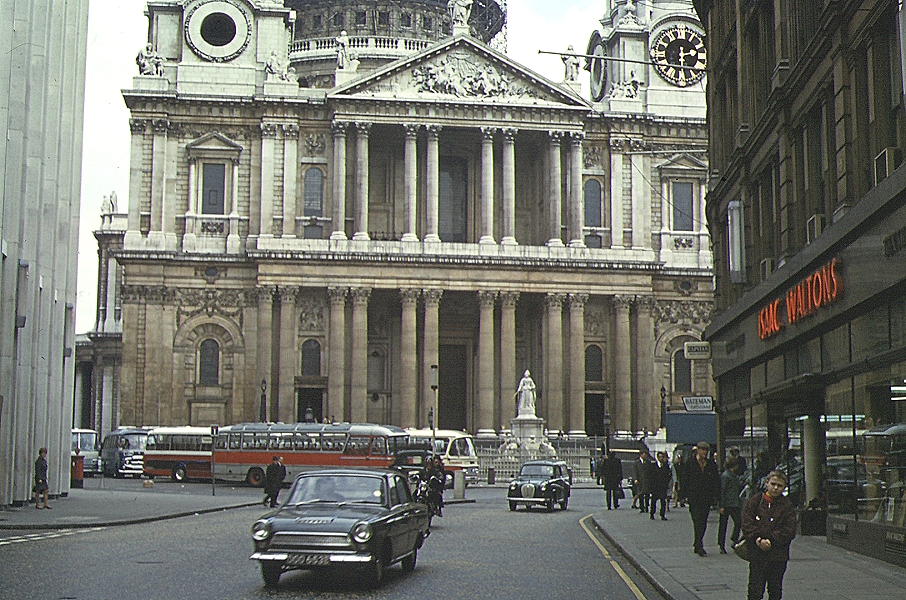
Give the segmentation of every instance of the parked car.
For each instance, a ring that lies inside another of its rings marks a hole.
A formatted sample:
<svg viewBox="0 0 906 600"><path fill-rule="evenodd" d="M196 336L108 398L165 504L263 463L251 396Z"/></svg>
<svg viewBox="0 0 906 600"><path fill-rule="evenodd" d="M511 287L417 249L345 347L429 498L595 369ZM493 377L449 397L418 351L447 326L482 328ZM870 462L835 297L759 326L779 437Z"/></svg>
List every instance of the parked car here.
<svg viewBox="0 0 906 600"><path fill-rule="evenodd" d="M429 534L427 509L425 505L414 502L406 476L395 469L337 469L305 472L296 477L281 506L256 521L251 529L255 550L250 559L259 561L265 586L275 588L283 571L300 569L354 568L364 572L370 584L375 587L383 581L385 568L398 562L407 573L415 569L418 551Z"/></svg>
<svg viewBox="0 0 906 600"><path fill-rule="evenodd" d="M510 510L515 511L520 503L529 507L535 505L541 505L551 512L555 504L559 504L562 511L567 509L571 488L568 469L563 461L553 460L529 460L522 465L518 474L508 487L507 498Z"/></svg>

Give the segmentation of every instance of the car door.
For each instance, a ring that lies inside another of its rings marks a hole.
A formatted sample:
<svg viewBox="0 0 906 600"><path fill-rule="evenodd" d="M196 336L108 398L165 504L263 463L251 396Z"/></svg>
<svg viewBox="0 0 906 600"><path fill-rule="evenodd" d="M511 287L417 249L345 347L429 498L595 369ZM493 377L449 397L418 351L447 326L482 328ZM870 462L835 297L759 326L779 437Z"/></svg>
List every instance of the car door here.
<svg viewBox="0 0 906 600"><path fill-rule="evenodd" d="M388 479L390 506L390 514L387 519L388 527L388 536L390 540L394 560L412 548L414 541L414 517L411 505L411 497L404 494L408 489L402 476L394 475Z"/></svg>

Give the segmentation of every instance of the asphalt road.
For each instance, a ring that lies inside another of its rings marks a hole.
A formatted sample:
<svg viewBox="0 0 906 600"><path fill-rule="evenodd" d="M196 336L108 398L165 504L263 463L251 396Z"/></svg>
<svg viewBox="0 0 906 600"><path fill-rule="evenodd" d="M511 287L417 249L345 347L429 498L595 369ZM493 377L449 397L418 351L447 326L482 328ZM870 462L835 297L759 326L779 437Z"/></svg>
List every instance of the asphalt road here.
<svg viewBox="0 0 906 600"><path fill-rule="evenodd" d="M258 563L247 559L252 550L249 528L262 509L257 506L146 524L83 530L29 532L26 539L0 546L0 598L89 600L115 598L162 599L349 598L437 599L452 600L539 598L630 600L660 600L660 596L595 532L587 516L600 508L601 490L574 490L568 510L548 513L540 509L508 511L504 488L469 488L467 495L474 503L448 505L419 554L416 570L406 576L397 565L389 571L386 584L376 590L369 590L348 573L329 576L298 571L284 574L276 591L263 588ZM20 534L4 531L4 539ZM211 490L199 484L199 494Z"/></svg>

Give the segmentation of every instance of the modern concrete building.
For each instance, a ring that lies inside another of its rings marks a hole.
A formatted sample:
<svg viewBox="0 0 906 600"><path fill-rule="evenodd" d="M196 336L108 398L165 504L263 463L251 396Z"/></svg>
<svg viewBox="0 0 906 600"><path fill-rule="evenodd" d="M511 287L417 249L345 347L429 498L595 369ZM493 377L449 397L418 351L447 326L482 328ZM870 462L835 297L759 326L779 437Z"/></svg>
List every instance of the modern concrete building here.
<svg viewBox="0 0 906 600"><path fill-rule="evenodd" d="M19 504L32 497L34 464L40 447L48 447L49 485L51 495L68 494L69 482L74 360L74 305L76 297L76 267L79 209L88 1L47 2L4 0L0 3L0 173L0 407L0 504Z"/></svg>
<svg viewBox="0 0 906 600"><path fill-rule="evenodd" d="M711 185L706 205L714 244L717 313L705 336L711 341L723 436L752 441L764 451L763 467L784 464L792 478L791 493L803 509L812 506L819 510L802 512L803 531L825 531L829 542L906 566L906 500L904 496L906 435L906 263L903 252L906 235L906 171L901 166L906 130L904 106L904 12L898 2L804 0L796 2L695 2L707 30L710 56L709 103ZM764 440L752 439L757 431L767 431Z"/></svg>
<svg viewBox="0 0 906 600"><path fill-rule="evenodd" d="M702 32L689 2L608 2L601 29L592 34L594 51L637 62L587 61L599 92L593 102L580 97L576 62L565 65L563 81L551 81L514 62L502 52L506 6L493 0L476 4L464 20L439 0L307 2L198 0L150 2L147 68L123 94L131 113L132 151L128 214L120 248L101 228L102 256L115 256L119 267L102 266L97 335L122 335L122 357L106 359L103 375L94 366L86 411L104 431L117 425L222 424L253 420L297 421L309 407L316 418L426 426L433 416L432 372L437 371L438 426L480 433L500 431L515 414L514 393L523 371L530 370L540 392L536 410L552 430L577 435L604 433L603 415L611 416L614 430L653 430L659 426L663 387L668 405L684 395L711 393L709 362L685 360L682 343L700 339L712 307L710 239L703 219L707 168ZM690 68L671 72L663 53L691 55Z"/></svg>

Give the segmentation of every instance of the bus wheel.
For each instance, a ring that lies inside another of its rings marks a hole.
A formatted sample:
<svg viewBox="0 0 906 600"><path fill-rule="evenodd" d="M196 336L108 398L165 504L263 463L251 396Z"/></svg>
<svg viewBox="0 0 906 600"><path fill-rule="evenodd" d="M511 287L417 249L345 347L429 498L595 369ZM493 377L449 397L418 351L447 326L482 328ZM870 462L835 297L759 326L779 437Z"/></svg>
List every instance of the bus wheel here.
<svg viewBox="0 0 906 600"><path fill-rule="evenodd" d="M184 465L177 465L173 470L171 476L173 481L178 482L182 482L186 480L187 476L186 469Z"/></svg>
<svg viewBox="0 0 906 600"><path fill-rule="evenodd" d="M262 487L264 480L264 472L261 468L255 467L248 471L246 480L248 484L254 487Z"/></svg>

